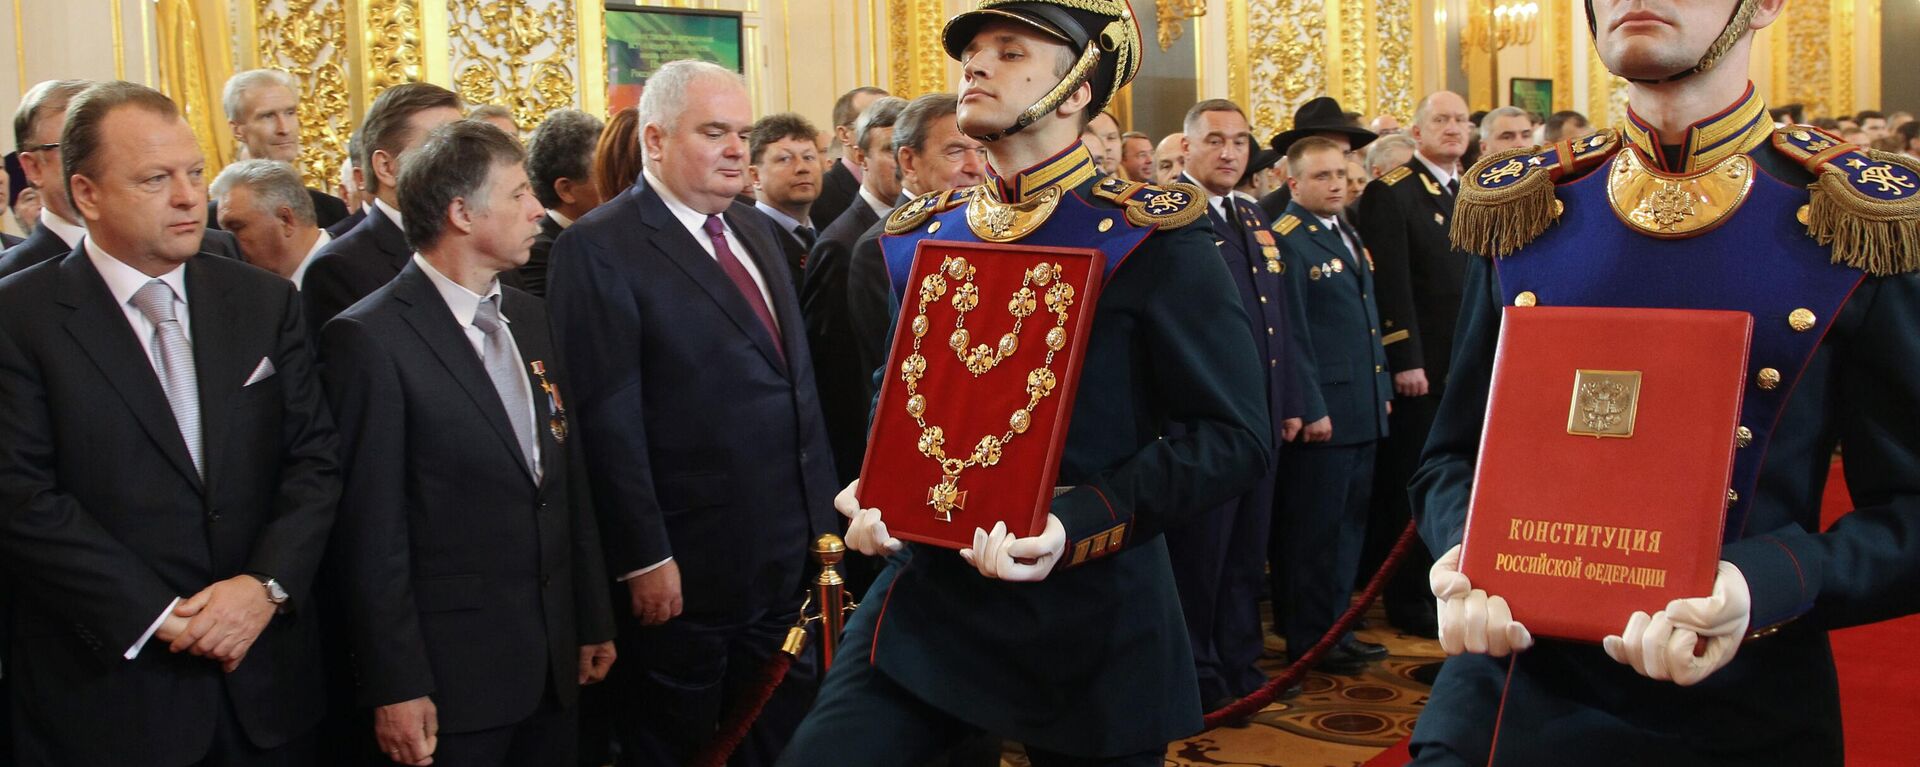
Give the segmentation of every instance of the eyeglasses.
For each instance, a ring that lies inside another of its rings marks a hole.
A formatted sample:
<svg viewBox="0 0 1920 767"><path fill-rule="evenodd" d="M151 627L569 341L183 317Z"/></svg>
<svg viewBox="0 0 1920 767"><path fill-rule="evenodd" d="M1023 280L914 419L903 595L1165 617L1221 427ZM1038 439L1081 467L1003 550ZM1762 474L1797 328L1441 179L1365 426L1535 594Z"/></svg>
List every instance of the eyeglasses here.
<svg viewBox="0 0 1920 767"><path fill-rule="evenodd" d="M18 150L22 154L41 151L56 149L62 145L58 142L47 143L23 147Z"/></svg>

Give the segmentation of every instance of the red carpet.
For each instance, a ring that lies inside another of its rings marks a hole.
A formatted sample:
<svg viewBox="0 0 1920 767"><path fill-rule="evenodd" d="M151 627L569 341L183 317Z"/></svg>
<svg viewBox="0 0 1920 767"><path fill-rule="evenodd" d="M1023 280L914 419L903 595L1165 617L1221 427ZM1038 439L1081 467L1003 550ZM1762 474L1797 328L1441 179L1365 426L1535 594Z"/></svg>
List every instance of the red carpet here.
<svg viewBox="0 0 1920 767"><path fill-rule="evenodd" d="M1855 767L1890 767L1913 764L1910 736L1901 734L1920 717L1920 664L1911 662L1912 649L1920 646L1920 615L1897 620L1833 632L1831 638L1838 670L1848 765ZM1839 460L1834 462L1823 500L1823 527L1852 509ZM1400 767L1410 759L1405 740L1366 763L1366 767Z"/></svg>

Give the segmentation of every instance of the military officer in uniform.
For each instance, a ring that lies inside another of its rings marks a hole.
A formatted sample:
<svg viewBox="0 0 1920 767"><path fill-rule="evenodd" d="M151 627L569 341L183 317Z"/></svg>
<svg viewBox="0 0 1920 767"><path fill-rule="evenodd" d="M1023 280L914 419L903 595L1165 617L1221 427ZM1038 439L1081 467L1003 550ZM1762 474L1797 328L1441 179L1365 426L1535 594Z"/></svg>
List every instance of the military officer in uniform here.
<svg viewBox="0 0 1920 767"><path fill-rule="evenodd" d="M1920 239L1920 162L1848 144L1815 128L1774 127L1747 77L1754 32L1778 19L1785 0L1717 0L1678 4L1589 0L1586 10L1600 60L1629 83L1629 120L1618 133L1611 131L1488 156L1466 174L1456 211L1455 242L1472 253L1452 375L1412 490L1423 536L1440 558L1429 576L1439 603L1441 644L1450 654L1411 741L1416 765L1843 764L1840 712L1828 630L1920 612L1920 431L1914 427L1920 395ZM1712 590L1633 617L1599 647L1533 638L1499 599L1476 588L1458 569L1458 556L1502 315L1535 306L1602 306L1747 311L1754 322L1718 571ZM1855 510L1822 531L1820 501L1836 444L1841 446Z"/></svg>
<svg viewBox="0 0 1920 767"><path fill-rule="evenodd" d="M1287 280L1275 236L1256 204L1233 191L1252 159L1253 138L1243 110L1227 99L1199 101L1183 120L1187 162L1179 180L1201 188L1207 195L1208 215L1222 257L1239 290L1240 302L1249 319L1247 328L1265 360L1270 433L1275 446L1292 439L1303 426L1304 405L1295 361L1301 353L1298 282ZM1166 534L1193 652L1201 695L1208 709L1218 708L1256 690L1267 681L1257 664L1265 647L1259 604L1274 507L1275 467L1271 466L1252 491Z"/></svg>
<svg viewBox="0 0 1920 767"><path fill-rule="evenodd" d="M1296 441L1281 448L1278 508L1270 550L1277 623L1293 661L1304 655L1347 609L1358 567L1378 440L1386 436L1393 395L1386 370L1371 260L1361 239L1341 216L1348 193L1344 147L1329 138L1312 136L1292 141L1287 159L1293 196L1285 213L1274 224L1287 275L1300 282L1304 340L1299 372L1305 399L1304 427ZM1384 647L1342 635L1318 664L1329 673L1354 674L1387 655Z"/></svg>
<svg viewBox="0 0 1920 767"><path fill-rule="evenodd" d="M1392 435L1381 443L1361 569L1369 571L1381 561L1409 520L1406 486L1415 468L1446 381L1466 259L1449 244L1460 159L1472 130L1465 101L1452 92L1440 91L1420 101L1410 133L1417 143L1413 158L1370 183L1362 194L1355 224L1376 255L1383 337L1398 404L1390 422ZM1434 619L1423 574L1432 561L1415 546L1381 597L1390 623L1405 632L1434 637Z"/></svg>
<svg viewBox="0 0 1920 767"><path fill-rule="evenodd" d="M852 486L836 502L851 519L846 543L868 554L895 553L853 617L815 707L783 756L782 765L917 765L955 739L982 730L1024 743L1034 765L1161 765L1166 743L1200 730L1201 708L1163 532L1252 489L1271 458L1264 363L1244 329L1249 324L1207 224L1205 193L1184 183L1161 187L1101 175L1078 138L1083 126L1136 73L1142 48L1137 25L1125 0L985 0L946 24L944 49L962 65L958 125L987 144L990 177L980 186L923 195L892 213L883 242L895 300L904 294L914 248L922 238L979 241L988 237L1031 245L1096 247L1108 255L1106 282L1093 317L1057 484L1070 488L1053 499L1044 533L1013 539L1002 529L976 531L973 547L959 551L902 543L886 534L886 519L925 509L858 509ZM994 228L1012 204L1029 211L1019 231Z"/></svg>

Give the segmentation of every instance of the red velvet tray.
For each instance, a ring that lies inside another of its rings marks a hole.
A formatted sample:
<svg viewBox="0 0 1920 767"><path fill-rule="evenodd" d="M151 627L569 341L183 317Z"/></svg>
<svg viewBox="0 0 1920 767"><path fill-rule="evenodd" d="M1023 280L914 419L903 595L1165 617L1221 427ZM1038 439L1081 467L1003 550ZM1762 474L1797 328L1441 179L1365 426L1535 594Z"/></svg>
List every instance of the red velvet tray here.
<svg viewBox="0 0 1920 767"><path fill-rule="evenodd" d="M971 547L975 528L990 530L999 521L1020 536L1036 535L1044 529L1105 266L1099 250L925 240L919 242L901 309L862 468L859 498L862 507L880 509L891 536L954 549ZM922 452L923 424L944 437L938 449L949 461L969 461L985 437L1001 440L998 461L961 466L949 497L942 463ZM1032 291L1033 312L1023 320L1011 355L1000 355L1001 339L1014 329L1013 299L1023 287ZM970 267L977 303L962 317L954 302L968 284L966 268L952 269L954 258ZM950 343L958 317L969 337L965 348L975 355L972 367ZM1071 290L1064 323L1050 307L1046 296L1063 288ZM902 374L915 354L916 320L924 322L915 383ZM1035 405L1029 387L1044 368L1054 383ZM920 320L922 291L934 275L939 289ZM1049 335L1057 328L1059 345L1048 365ZM921 397L919 421L908 412L911 398ZM1015 430L1016 411L1027 410L1024 430ZM1043 267L1045 285L1031 275Z"/></svg>

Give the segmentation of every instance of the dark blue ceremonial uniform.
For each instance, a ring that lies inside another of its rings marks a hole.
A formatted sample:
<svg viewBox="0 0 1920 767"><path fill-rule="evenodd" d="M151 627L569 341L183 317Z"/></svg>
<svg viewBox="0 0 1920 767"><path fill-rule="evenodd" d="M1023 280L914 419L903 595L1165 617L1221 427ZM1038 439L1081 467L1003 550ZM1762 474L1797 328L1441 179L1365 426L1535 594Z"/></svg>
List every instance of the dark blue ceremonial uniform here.
<svg viewBox="0 0 1920 767"><path fill-rule="evenodd" d="M1268 680L1256 664L1264 650L1264 634L1258 613L1274 507L1276 465L1268 465L1267 472L1251 491L1166 533L1167 542L1194 657L1202 702L1210 705L1247 695ZM1302 417L1305 406L1297 367L1303 344L1298 281L1288 280L1275 237L1258 205L1230 194L1206 205L1219 252L1239 291L1240 302L1249 319L1247 327L1265 363L1272 443L1282 443L1284 419Z"/></svg>
<svg viewBox="0 0 1920 767"><path fill-rule="evenodd" d="M1305 423L1331 418L1332 438L1324 443L1290 443L1280 450L1278 521L1271 544L1277 623L1296 658L1317 642L1348 607L1364 534L1377 444L1388 432L1387 409L1393 393L1382 342L1371 261L1356 232L1342 219L1333 228L1293 201L1274 224L1288 277L1300 285L1304 346L1299 375L1304 383Z"/></svg>
<svg viewBox="0 0 1920 767"><path fill-rule="evenodd" d="M1252 489L1272 460L1263 372L1267 366L1242 331L1248 321L1202 217L1203 193L1185 185L1162 188L1097 175L1090 154L1077 142L1054 158L1014 176L994 175L982 186L921 196L893 213L883 243L895 298L902 295L916 244L923 238L979 242L969 225L967 207L1030 199L1054 187L1064 192L1057 209L1019 244L1097 248L1108 256L1108 275L1094 315L1058 481L1072 489L1054 499L1052 510L1066 528L1063 558L1041 583L1012 583L986 578L951 550L912 543L891 559L851 620L815 709L790 745L782 765L916 765L954 739L982 729L1027 744L1030 752L1093 759L1130 755L1157 765L1166 742L1198 732L1201 722L1192 659L1161 533ZM921 509L882 509L887 514L916 513Z"/></svg>
<svg viewBox="0 0 1920 767"><path fill-rule="evenodd" d="M1748 311L1755 323L1721 558L1738 567L1752 591L1752 631L1729 664L1692 688L1643 678L1591 645L1545 640L1508 660L1466 654L1447 660L1412 739L1417 765L1547 764L1842 765L1839 701L1826 631L1920 611L1920 380L1920 256L1910 238L1920 216L1920 164L1857 149L1808 127L1775 130L1752 89L1732 108L1691 128L1670 147L1634 116L1621 137L1608 131L1551 147L1490 156L1467 174L1456 221L1456 242L1497 259L1472 259L1451 380L1411 492L1424 537L1437 555L1461 540L1503 307L1540 305L1685 308ZM1844 447L1847 478L1857 509L1822 533L1820 502L1836 444Z"/></svg>

